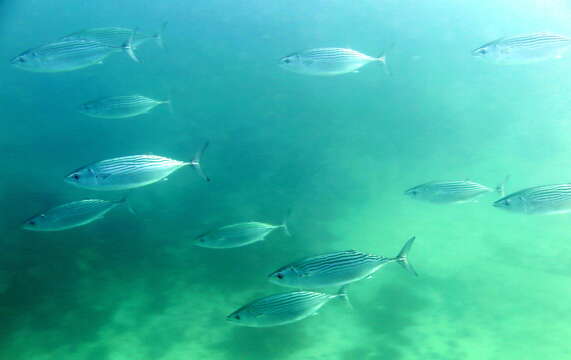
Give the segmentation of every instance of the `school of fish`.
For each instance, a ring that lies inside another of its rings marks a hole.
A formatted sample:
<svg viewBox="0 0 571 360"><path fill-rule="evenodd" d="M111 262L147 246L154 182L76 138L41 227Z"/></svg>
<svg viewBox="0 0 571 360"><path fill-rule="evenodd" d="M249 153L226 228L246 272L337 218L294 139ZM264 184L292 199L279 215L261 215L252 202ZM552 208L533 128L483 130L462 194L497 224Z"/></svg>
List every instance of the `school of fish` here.
<svg viewBox="0 0 571 360"><path fill-rule="evenodd" d="M293 323L311 316L332 300L343 299L349 304L347 289L349 285L371 277L385 265L397 263L410 273L418 276L407 258L416 238L411 236L394 257L385 257L351 249L311 255L285 264L267 276L268 282L296 290L255 299L225 317L228 322L236 325L252 327L269 327ZM52 42L31 48L14 57L10 62L17 69L34 72L54 73L79 70L102 63L115 53L124 53L134 61L140 62L134 51L147 42L154 42L164 49L163 33L167 25L166 21L156 34L148 35L134 29L119 27L108 27L85 29L68 34ZM431 180L407 189L403 194L411 199L437 204L455 204L476 202L494 194L499 198L492 202L493 207L514 213L538 215L564 214L571 212L571 183L534 186L505 195L506 178L502 183L492 187L469 180ZM207 141L189 161L171 159L163 156L139 154L95 161L70 172L64 179L66 183L80 188L98 191L127 191L158 183L183 167L191 166L204 181L211 181L201 167L201 159L208 146ZM497 65L519 65L564 58L571 47L571 38L556 34L540 32L504 37L488 42L472 51L472 56ZM389 74L386 54L370 56L348 48L323 47L297 51L280 59L278 65L287 71L308 76L336 76L355 72L369 64L378 64ZM21 229L32 231L56 232L84 226L103 218L107 213L120 206L125 206L133 213L125 195L119 200L86 199L62 204L46 210L24 221ZM192 241L198 248L227 249L251 245L264 240L278 230L291 237L288 226L289 210L280 225L251 221L227 225L205 231L195 237ZM76 106L77 111L87 116L105 119L123 119L144 115L163 103L170 106L170 99L160 100L137 94L121 94L90 100ZM338 287L338 292L320 291Z"/></svg>

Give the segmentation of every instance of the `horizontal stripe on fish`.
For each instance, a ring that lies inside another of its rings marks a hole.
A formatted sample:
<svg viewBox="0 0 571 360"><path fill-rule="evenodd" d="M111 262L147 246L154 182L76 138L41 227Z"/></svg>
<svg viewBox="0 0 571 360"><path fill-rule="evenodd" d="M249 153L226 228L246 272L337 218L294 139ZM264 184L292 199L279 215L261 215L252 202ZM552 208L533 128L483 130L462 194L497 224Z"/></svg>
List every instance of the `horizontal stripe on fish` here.
<svg viewBox="0 0 571 360"><path fill-rule="evenodd" d="M79 107L79 111L84 114L92 117L116 119L131 117L147 113L160 104L169 104L171 101L160 101L140 95L128 95L124 96L108 97L91 101L83 104Z"/></svg>
<svg viewBox="0 0 571 360"><path fill-rule="evenodd" d="M280 60L280 66L290 71L308 75L328 76L335 75L339 75L357 71L360 68L371 62L377 62L386 65L386 60L385 56L375 58L351 49L339 48L317 48L304 50L287 56Z"/></svg>
<svg viewBox="0 0 571 360"><path fill-rule="evenodd" d="M542 32L544 33L536 33L519 35L501 38L488 43L472 51L472 55L499 64L511 65L522 64L526 64L561 58L568 52L571 47L571 38L565 36Z"/></svg>
<svg viewBox="0 0 571 360"><path fill-rule="evenodd" d="M352 250L339 252L327 254L313 258L309 261L306 261L295 267L299 270L308 273L315 272L323 273L332 272L346 271L346 268L362 266L366 262L378 264L379 262L389 260L386 258L367 254Z"/></svg>
<svg viewBox="0 0 571 360"><path fill-rule="evenodd" d="M297 291L272 295L255 300L227 316L227 320L237 325L256 327L266 327L282 325L298 321L315 314L323 306L331 300L338 297L348 298L342 287L338 294L334 295L305 291Z"/></svg>
<svg viewBox="0 0 571 360"><path fill-rule="evenodd" d="M120 205L126 203L126 197L118 201L109 201L94 199L76 201L68 203L52 208L41 214L33 217L27 220L22 227L27 230L38 231L59 231L69 229L88 224L103 217L108 212Z"/></svg>
<svg viewBox="0 0 571 360"><path fill-rule="evenodd" d="M408 261L408 254L415 240L414 236L406 242L397 256L390 258L368 254L352 250L341 251L323 254L299 260L284 266L273 272L268 277L271 282L281 286L291 287L301 289L308 289L328 287L340 287L369 277L374 273L387 264L395 262L399 263L407 270L416 275L416 273Z"/></svg>
<svg viewBox="0 0 571 360"><path fill-rule="evenodd" d="M491 188L468 180L458 181L455 180L451 181L433 181L413 187L405 191L405 194L415 199L436 203L454 203L470 201L483 194L495 191ZM503 193L503 183L494 190L500 193Z"/></svg>
<svg viewBox="0 0 571 360"><path fill-rule="evenodd" d="M126 190L152 184L161 180L180 168L188 165L192 166L204 180L209 181L209 179L203 172L200 165L200 160L208 145L208 141L195 156L191 162L185 162L154 155L135 155L105 160L93 163L78 169L66 176L65 181L76 186L89 189L106 191L121 190Z"/></svg>
<svg viewBox="0 0 571 360"><path fill-rule="evenodd" d="M553 185L545 185L524 189L506 196L494 202L494 206L509 211L530 214L561 214L571 212L571 184L555 184Z"/></svg>

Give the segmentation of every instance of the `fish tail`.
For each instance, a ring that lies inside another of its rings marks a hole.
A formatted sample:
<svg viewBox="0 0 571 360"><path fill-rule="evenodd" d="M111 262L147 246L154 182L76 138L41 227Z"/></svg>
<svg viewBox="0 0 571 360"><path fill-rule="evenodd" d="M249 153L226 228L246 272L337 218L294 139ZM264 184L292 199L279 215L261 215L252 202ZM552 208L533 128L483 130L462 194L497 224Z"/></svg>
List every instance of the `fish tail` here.
<svg viewBox="0 0 571 360"><path fill-rule="evenodd" d="M160 48L165 49L165 47L163 39L164 30L165 30L168 24L168 22L166 21L162 23L160 28L158 32L153 36L157 44Z"/></svg>
<svg viewBox="0 0 571 360"><path fill-rule="evenodd" d="M509 181L510 177L510 175L506 175L502 183L498 184L495 189L497 193L499 193L501 197L504 197L505 195L505 186L508 181Z"/></svg>
<svg viewBox="0 0 571 360"><path fill-rule="evenodd" d="M204 152L207 148L209 144L209 141L206 141L202 148L196 153L193 159L189 164L192 165L197 172L199 176L203 178L205 181L210 182L210 178L203 172L201 165L201 159Z"/></svg>
<svg viewBox="0 0 571 360"><path fill-rule="evenodd" d="M128 200L128 193L121 198L121 199L117 201L118 204L125 205L131 214L136 215L136 213L130 204Z"/></svg>
<svg viewBox="0 0 571 360"><path fill-rule="evenodd" d="M122 48L130 58L134 60L135 62L139 63L140 61L135 54L134 49L133 43L134 37L136 34L139 28L135 28L137 29L134 29L129 38L125 44L123 44Z"/></svg>
<svg viewBox="0 0 571 360"><path fill-rule="evenodd" d="M345 302L349 309L353 310L353 307L350 300L347 292L346 289L348 285L343 285L339 290L336 295L336 297L341 297Z"/></svg>
<svg viewBox="0 0 571 360"><path fill-rule="evenodd" d="M387 75L391 77L392 73L387 61L387 51L383 51L380 55L375 58L376 60L380 62L383 67L384 70ZM390 44L392 45L389 48L391 51L394 46L394 44Z"/></svg>
<svg viewBox="0 0 571 360"><path fill-rule="evenodd" d="M408 257L408 255L416 237L413 236L413 237L408 240L404 245L401 250L395 258L396 261L408 271L412 273L413 275L418 276L418 274L417 273L409 262Z"/></svg>
<svg viewBox="0 0 571 360"><path fill-rule="evenodd" d="M292 211L289 208L285 216L281 225L280 225L283 229L285 234L290 237L291 237L291 234L288 227L288 224L287 224Z"/></svg>

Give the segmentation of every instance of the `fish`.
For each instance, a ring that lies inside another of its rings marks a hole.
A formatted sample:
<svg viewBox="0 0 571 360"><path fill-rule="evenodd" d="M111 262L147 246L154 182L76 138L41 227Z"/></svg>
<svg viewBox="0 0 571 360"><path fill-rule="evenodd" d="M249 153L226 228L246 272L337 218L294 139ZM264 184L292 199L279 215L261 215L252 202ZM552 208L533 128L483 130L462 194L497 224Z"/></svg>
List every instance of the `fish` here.
<svg viewBox="0 0 571 360"><path fill-rule="evenodd" d="M404 194L413 199L420 200L428 202L441 204L470 202L487 193L498 192L502 197L504 194L504 185L507 180L506 181L495 188L496 189L468 180L434 181L415 186L405 191Z"/></svg>
<svg viewBox="0 0 571 360"><path fill-rule="evenodd" d="M132 213L133 211L127 203L127 198L125 197L117 201L109 201L97 199L90 199L71 202L60 205L50 209L25 221L21 228L32 231L59 231L66 230L86 225L103 218L108 212L122 205L127 205Z"/></svg>
<svg viewBox="0 0 571 360"><path fill-rule="evenodd" d="M47 44L28 50L15 57L11 60L11 64L18 69L34 72L52 73L72 71L82 69L94 65L103 63L105 59L118 50L122 50L128 54L135 62L140 62L133 51L132 36L127 43L119 47L114 47L93 41L85 40L74 40L60 41Z"/></svg>
<svg viewBox="0 0 571 360"><path fill-rule="evenodd" d="M378 63L384 65L385 71L387 71L387 65L386 56L372 57L351 49L341 48L316 48L305 50L291 54L280 59L280 66L285 69L293 72L306 75L323 76L333 76L355 72L362 67L370 63Z"/></svg>
<svg viewBox="0 0 571 360"><path fill-rule="evenodd" d="M524 189L513 193L501 198L493 203L493 206L510 212L534 215L542 215L565 214L571 212L571 183L566 183L562 184L558 184L537 186Z"/></svg>
<svg viewBox="0 0 571 360"><path fill-rule="evenodd" d="M387 264L396 262L414 275L418 276L408 259L409 252L416 238L412 236L404 245L398 255L392 258L368 254L354 250L332 252L302 259L282 267L268 275L268 280L273 283L282 286L300 289L307 289L344 286L371 277L374 273Z"/></svg>
<svg viewBox="0 0 571 360"><path fill-rule="evenodd" d="M60 38L60 41L77 40L84 40L95 41L113 47L119 47L129 40L132 34L133 36L133 48L136 49L143 44L151 40L156 42L160 48L164 48L163 35L165 29L168 23L164 22L158 32L152 35L148 35L137 31L136 30L122 27L109 27L91 28L85 29L72 33Z"/></svg>
<svg viewBox="0 0 571 360"><path fill-rule="evenodd" d="M478 58L500 65L515 65L535 63L549 60L562 58L569 50L571 46L571 38L561 35L545 32L540 32L536 33L526 34L507 37L503 37L483 45L473 50L472 55Z"/></svg>
<svg viewBox="0 0 571 360"><path fill-rule="evenodd" d="M148 113L150 111L157 106L163 104L170 104L170 100L160 101L140 95L128 95L123 96L107 97L87 102L81 105L80 106L78 111L85 115L97 118L114 119L119 119L132 117Z"/></svg>
<svg viewBox="0 0 571 360"><path fill-rule="evenodd" d="M283 229L285 234L291 237L287 224L288 215L281 225L273 225L260 222L245 222L224 226L202 234L198 236L194 239L194 245L206 248L214 248L219 249L240 247L264 240L270 233L277 229Z"/></svg>
<svg viewBox="0 0 571 360"><path fill-rule="evenodd" d="M316 292L304 291L298 291L276 294L264 297L253 301L235 311L226 317L227 321L237 325L251 327L270 327L283 325L299 321L316 314L318 310L331 300L337 298L344 298L347 302L348 298L344 288L343 288L336 294L328 294Z"/></svg>
<svg viewBox="0 0 571 360"><path fill-rule="evenodd" d="M122 157L99 161L82 167L73 171L66 176L64 181L74 186L86 189L101 191L108 191L127 190L141 187L155 183L164 179L172 173L181 168L187 166L192 166L205 181L210 181L201 168L201 158L209 143L207 141L199 152L198 151L192 161L188 162L180 161L156 155L135 155Z"/></svg>

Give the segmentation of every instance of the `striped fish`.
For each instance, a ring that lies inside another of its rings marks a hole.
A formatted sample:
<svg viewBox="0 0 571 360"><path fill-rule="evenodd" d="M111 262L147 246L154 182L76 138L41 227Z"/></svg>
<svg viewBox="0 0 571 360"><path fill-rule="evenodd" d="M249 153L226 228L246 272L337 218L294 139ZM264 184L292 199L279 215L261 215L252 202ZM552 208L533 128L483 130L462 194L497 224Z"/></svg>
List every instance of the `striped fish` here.
<svg viewBox="0 0 571 360"><path fill-rule="evenodd" d="M139 62L133 51L132 42L132 38L128 42L119 47L112 47L98 42L85 40L77 40L59 41L28 50L17 56L11 60L11 64L20 69L35 72L46 72L51 73L77 70L101 63L114 52L121 50L125 51L133 60Z"/></svg>
<svg viewBox="0 0 571 360"><path fill-rule="evenodd" d="M147 113L160 104L170 104L169 100L164 101L156 100L140 95L129 95L123 96L107 97L95 100L82 104L79 108L79 112L88 116L99 118L112 119L119 119L132 117Z"/></svg>
<svg viewBox="0 0 571 360"><path fill-rule="evenodd" d="M503 182L494 189L469 180L455 181L433 181L416 186L406 190L404 194L414 199L435 203L458 203L469 202L484 194L496 191L503 196L504 186Z"/></svg>
<svg viewBox="0 0 571 360"><path fill-rule="evenodd" d="M298 73L307 75L326 76L338 75L355 72L362 67L370 63L375 62L385 65L386 71L386 56L373 57L366 55L354 50L342 48L318 48L301 51L284 57L280 60L280 66L287 70Z"/></svg>
<svg viewBox="0 0 571 360"><path fill-rule="evenodd" d="M271 282L282 286L305 289L343 286L370 277L383 266L390 263L396 262L415 275L417 274L411 265L408 260L408 254L414 242L415 237L411 237L405 244L397 256L393 258L389 258L368 254L353 250L341 251L329 253L303 259L299 261L284 266L270 274L268 277Z"/></svg>
<svg viewBox="0 0 571 360"><path fill-rule="evenodd" d="M67 203L50 209L45 212L28 219L22 226L23 229L33 231L58 231L70 229L88 224L104 217L104 215L118 206L126 204L126 197L118 201L110 201L95 199L84 200Z"/></svg>
<svg viewBox="0 0 571 360"><path fill-rule="evenodd" d="M164 22L161 26L160 30L155 34L151 35L141 33L132 29L120 27L112 27L92 28L86 29L72 33L61 38L60 41L77 40L84 40L95 41L113 47L119 47L126 43L132 35L133 37L133 48L136 49L144 43L151 40L156 41L158 45L162 48L164 47L163 40L163 34L168 22Z"/></svg>
<svg viewBox="0 0 571 360"><path fill-rule="evenodd" d="M526 64L561 58L566 54L571 45L571 38L561 35L544 32L535 33L501 38L486 44L472 51L472 55L497 64L509 65Z"/></svg>
<svg viewBox="0 0 571 360"><path fill-rule="evenodd" d="M299 291L276 294L258 299L244 306L227 316L227 321L237 325L252 327L267 327L283 325L299 321L317 313L319 309L331 300L338 297L348 298L346 294L342 288L339 293L335 295L315 292L303 291Z"/></svg>
<svg viewBox="0 0 571 360"><path fill-rule="evenodd" d="M164 179L169 175L182 167L189 166L193 166L200 176L207 181L211 180L204 174L201 168L200 163L201 156L208 146L208 141L203 147L195 156L191 162L185 162L154 155L140 155L128 156L96 162L78 169L66 176L65 181L78 187L93 190L105 191L118 190L126 190L146 186Z"/></svg>
<svg viewBox="0 0 571 360"><path fill-rule="evenodd" d="M508 195L494 202L493 206L512 212L530 214L542 214L546 215L559 214L563 214L571 212L571 182L566 184L546 185L533 187L521 190L517 192Z"/></svg>
<svg viewBox="0 0 571 360"><path fill-rule="evenodd" d="M200 235L195 238L194 245L207 248L233 248L247 245L264 240L270 233L277 229L283 229L287 236L291 236L288 229L287 223L288 214L281 225L274 225L258 222L246 222L229 225L222 227Z"/></svg>

